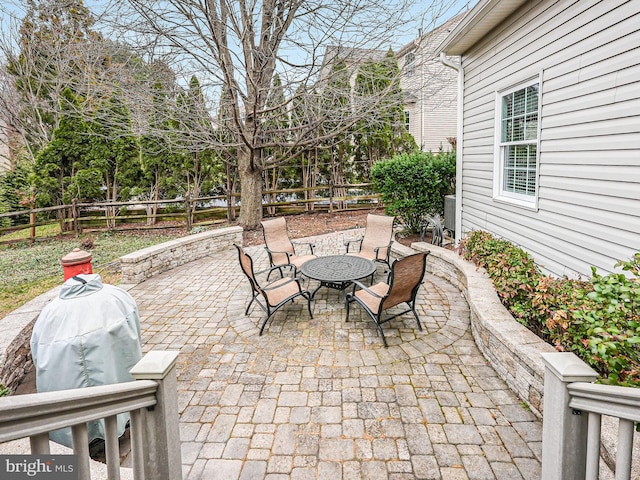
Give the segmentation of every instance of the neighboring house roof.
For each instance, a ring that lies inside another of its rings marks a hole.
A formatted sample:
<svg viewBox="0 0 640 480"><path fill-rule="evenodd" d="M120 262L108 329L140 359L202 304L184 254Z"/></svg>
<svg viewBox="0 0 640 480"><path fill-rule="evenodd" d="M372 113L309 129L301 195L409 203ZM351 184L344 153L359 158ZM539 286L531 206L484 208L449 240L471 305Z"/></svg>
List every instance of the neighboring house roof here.
<svg viewBox="0 0 640 480"><path fill-rule="evenodd" d="M419 47L425 47L433 51L434 55L439 53L440 49L434 48L438 45L432 45L430 40L433 36L435 38L443 32L451 31L465 16L469 12L463 12L448 20L443 25L439 26L407 44L401 48L396 52L396 56L400 58Z"/></svg>
<svg viewBox="0 0 640 480"><path fill-rule="evenodd" d="M448 55L462 55L470 48L485 37L488 33L523 4L526 3L526 0L480 0L467 14L440 45L438 50L444 52Z"/></svg>

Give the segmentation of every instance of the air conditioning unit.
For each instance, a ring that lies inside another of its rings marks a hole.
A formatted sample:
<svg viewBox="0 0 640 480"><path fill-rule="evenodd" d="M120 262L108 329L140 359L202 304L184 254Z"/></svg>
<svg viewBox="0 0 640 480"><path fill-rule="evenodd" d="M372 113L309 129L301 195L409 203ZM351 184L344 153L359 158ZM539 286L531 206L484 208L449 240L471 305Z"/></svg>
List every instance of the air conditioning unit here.
<svg viewBox="0 0 640 480"><path fill-rule="evenodd" d="M445 195L444 198L444 228L448 230L453 233L455 230L456 198L455 195Z"/></svg>

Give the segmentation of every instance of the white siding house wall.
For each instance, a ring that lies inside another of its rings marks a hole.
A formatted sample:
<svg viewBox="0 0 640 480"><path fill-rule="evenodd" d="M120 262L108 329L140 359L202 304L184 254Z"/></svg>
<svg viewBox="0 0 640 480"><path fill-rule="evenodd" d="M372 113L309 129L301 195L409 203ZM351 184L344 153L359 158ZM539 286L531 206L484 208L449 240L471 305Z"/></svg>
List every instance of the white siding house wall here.
<svg viewBox="0 0 640 480"><path fill-rule="evenodd" d="M456 72L442 64L438 59L438 47L461 18L461 16L449 21L401 49L398 53L398 62L402 72L400 86L410 99L405 108L410 114L410 131L419 147L424 151L436 152L441 148L447 151L453 149L447 139L456 137L456 112L457 78ZM407 65L408 54L414 56L414 69L408 69Z"/></svg>
<svg viewBox="0 0 640 480"><path fill-rule="evenodd" d="M629 258L640 249L640 1L601 0L597 1L558 0L554 1L528 1L462 56L465 75L463 127L462 230L484 229L512 241L531 253L545 270L556 275L590 274L591 264L603 272L613 271L616 261ZM537 208L523 208L493 198L496 92L516 86L534 77L540 78L540 116Z"/></svg>

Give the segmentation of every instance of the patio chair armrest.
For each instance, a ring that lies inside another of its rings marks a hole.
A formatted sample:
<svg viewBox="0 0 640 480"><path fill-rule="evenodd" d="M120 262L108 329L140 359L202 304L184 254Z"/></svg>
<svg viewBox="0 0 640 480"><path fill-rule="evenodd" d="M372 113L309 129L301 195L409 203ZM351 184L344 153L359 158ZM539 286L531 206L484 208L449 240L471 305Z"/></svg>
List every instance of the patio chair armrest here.
<svg viewBox="0 0 640 480"><path fill-rule="evenodd" d="M307 245L310 250L311 254L315 254L314 253L315 244L310 242L293 242L292 240L292 244L294 245L294 249L297 245Z"/></svg>
<svg viewBox="0 0 640 480"><path fill-rule="evenodd" d="M352 292L352 296L354 292L355 294L355 286L357 285L362 290L364 290L369 294L375 297L380 299L385 298L371 290L365 285L359 281L355 280L353 282L354 286L354 291Z"/></svg>
<svg viewBox="0 0 640 480"><path fill-rule="evenodd" d="M344 244L346 248L346 253L349 253L350 244L353 243L362 243L364 237L361 237L357 239L349 239L345 240Z"/></svg>
<svg viewBox="0 0 640 480"><path fill-rule="evenodd" d="M376 259L378 259L378 254L381 249L390 249L392 245L394 242L394 240L391 240L387 245L373 248L376 255ZM386 251L389 252L389 250Z"/></svg>
<svg viewBox="0 0 640 480"><path fill-rule="evenodd" d="M296 277L291 277L293 278L286 278L285 282L280 282L277 286L268 285L262 288L263 291L268 291L272 290L277 289L292 282L296 282L300 290L301 288L300 278Z"/></svg>
<svg viewBox="0 0 640 480"><path fill-rule="evenodd" d="M292 253L291 252L281 251L277 251L271 250L267 247L266 246L264 247L270 255L275 253L278 254L285 254L287 257L287 262L290 263L290 258L292 255Z"/></svg>
<svg viewBox="0 0 640 480"><path fill-rule="evenodd" d="M270 274L272 271L281 269L284 266L282 265L277 265L260 271L254 272L254 276L265 274L265 273Z"/></svg>

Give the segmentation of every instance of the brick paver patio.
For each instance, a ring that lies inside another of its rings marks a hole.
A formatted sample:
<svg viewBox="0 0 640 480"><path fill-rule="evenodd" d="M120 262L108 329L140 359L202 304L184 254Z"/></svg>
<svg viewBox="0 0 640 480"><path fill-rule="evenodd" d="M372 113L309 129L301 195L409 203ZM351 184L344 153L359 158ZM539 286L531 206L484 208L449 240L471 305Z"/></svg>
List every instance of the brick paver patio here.
<svg viewBox="0 0 640 480"><path fill-rule="evenodd" d="M250 296L249 283L240 271L235 248L189 264L146 281L129 290L138 303L141 312L144 350L159 349L180 350L178 386L184 478L210 480L309 479L502 479L540 479L541 423L528 411L488 365L476 347L470 332L469 308L458 290L443 280L428 274L419 294L418 310L424 329L420 332L410 314L383 325L390 347L385 350L374 324L354 305L349 323L345 323L344 293L322 288L315 297L312 320L301 298L281 310L270 321L262 337L257 335L264 312L256 305L247 318L243 313ZM355 232L341 232L312 238L320 255L343 253L343 239L355 237ZM256 271L268 266L263 247L248 248L256 263ZM380 265L376 279L385 278ZM306 285L312 289L318 284L311 280Z"/></svg>

